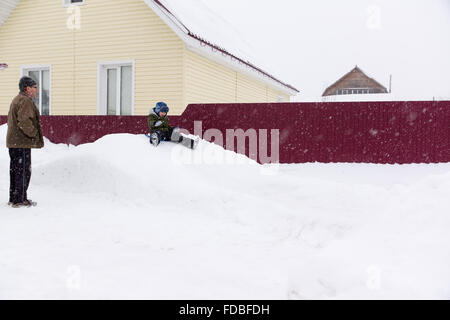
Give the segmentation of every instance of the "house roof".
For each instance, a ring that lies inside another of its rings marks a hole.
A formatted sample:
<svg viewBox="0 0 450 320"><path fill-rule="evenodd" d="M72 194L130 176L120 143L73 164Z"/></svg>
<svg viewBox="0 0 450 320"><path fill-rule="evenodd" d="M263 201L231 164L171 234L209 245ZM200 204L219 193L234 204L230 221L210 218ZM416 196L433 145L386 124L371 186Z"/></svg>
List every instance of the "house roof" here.
<svg viewBox="0 0 450 320"><path fill-rule="evenodd" d="M195 32L185 23L194 24L196 21L183 21L177 16L183 9L188 10L188 5L184 0L185 8L176 7L181 5L176 1L172 2L161 0L144 0L172 29L176 33L189 45L191 49L195 49L200 54L202 54L226 64L232 65L241 71L247 72L265 82L269 82L284 91L286 91L291 95L296 95L299 91L295 87L280 80L244 58L233 53L219 45L208 40L198 34L208 26L204 25L200 26L204 28L200 30L198 26ZM209 17L211 23L209 27L214 29L215 17ZM207 47L210 52L205 52ZM222 39L215 39L216 42ZM174 10L178 9L178 14ZM196 12L196 17L200 12Z"/></svg>
<svg viewBox="0 0 450 320"><path fill-rule="evenodd" d="M324 90L323 96L326 94L329 89L335 86L345 79L350 75L355 72L359 72L361 73L375 84L380 87L384 88L386 91L387 93L387 89L377 81L374 79L370 77L356 65L355 68L354 68L339 79L331 85Z"/></svg>
<svg viewBox="0 0 450 320"><path fill-rule="evenodd" d="M5 63L0 63L0 70L7 68L8 68L8 65Z"/></svg>

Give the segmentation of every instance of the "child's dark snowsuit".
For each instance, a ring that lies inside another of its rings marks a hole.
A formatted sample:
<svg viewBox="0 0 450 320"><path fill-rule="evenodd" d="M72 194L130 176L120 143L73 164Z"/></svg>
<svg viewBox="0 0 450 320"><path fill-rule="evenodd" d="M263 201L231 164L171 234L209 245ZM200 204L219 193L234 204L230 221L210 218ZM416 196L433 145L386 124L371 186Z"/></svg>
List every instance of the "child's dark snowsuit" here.
<svg viewBox="0 0 450 320"><path fill-rule="evenodd" d="M151 110L151 111L148 117L148 124L150 132L150 142L155 146L159 145L160 141L171 141L176 143L180 143L185 146L192 149L196 148L198 143L198 139L193 139L186 137L182 136L178 127L171 127L169 124L167 115L161 118L159 111L158 113L156 107Z"/></svg>
<svg viewBox="0 0 450 320"><path fill-rule="evenodd" d="M165 141L171 141L171 138L173 133L174 127L171 127L169 124L167 115L163 117L161 117L156 111L154 107L148 117L148 124L150 132L150 134L157 132L162 140Z"/></svg>

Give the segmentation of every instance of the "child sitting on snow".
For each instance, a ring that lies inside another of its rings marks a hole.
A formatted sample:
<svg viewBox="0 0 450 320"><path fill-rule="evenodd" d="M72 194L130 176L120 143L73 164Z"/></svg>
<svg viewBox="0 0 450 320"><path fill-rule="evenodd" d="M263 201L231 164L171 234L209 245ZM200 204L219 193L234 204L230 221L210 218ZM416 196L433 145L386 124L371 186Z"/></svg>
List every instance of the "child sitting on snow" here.
<svg viewBox="0 0 450 320"><path fill-rule="evenodd" d="M148 117L148 123L150 134L150 143L156 147L162 141L169 141L179 143L189 148L194 149L198 146L199 139L192 139L181 135L179 127L170 127L167 115L169 111L169 108L166 103L162 102L158 102L154 108L150 110L150 113Z"/></svg>

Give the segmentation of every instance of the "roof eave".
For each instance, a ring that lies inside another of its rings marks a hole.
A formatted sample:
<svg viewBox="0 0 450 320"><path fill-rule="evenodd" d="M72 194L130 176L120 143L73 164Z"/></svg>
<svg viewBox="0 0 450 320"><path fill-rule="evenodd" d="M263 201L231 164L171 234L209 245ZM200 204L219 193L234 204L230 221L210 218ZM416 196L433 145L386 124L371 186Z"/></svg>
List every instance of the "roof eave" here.
<svg viewBox="0 0 450 320"><path fill-rule="evenodd" d="M13 0L15 1L6 2L2 2L4 3L0 4L0 10L2 10L2 14L0 14L0 27L5 23L11 14L15 9L17 6L19 2L19 0Z"/></svg>
<svg viewBox="0 0 450 320"><path fill-rule="evenodd" d="M191 33L189 29L184 24L171 14L172 13L157 0L143 0L185 43L187 48L188 49L197 53L220 64L224 64L236 71L239 71L259 80L268 83L273 87L291 96L297 95L300 91L295 88L282 82L247 62L219 48L202 39Z"/></svg>

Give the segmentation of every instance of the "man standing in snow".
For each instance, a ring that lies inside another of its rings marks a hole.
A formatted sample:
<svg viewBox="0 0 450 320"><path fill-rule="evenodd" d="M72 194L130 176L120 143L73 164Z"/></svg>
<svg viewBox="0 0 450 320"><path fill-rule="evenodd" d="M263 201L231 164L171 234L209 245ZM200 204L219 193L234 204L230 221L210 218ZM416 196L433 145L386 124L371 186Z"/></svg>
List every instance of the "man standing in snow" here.
<svg viewBox="0 0 450 320"><path fill-rule="evenodd" d="M171 127L169 124L167 115L169 111L167 104L163 102L158 102L154 108L150 110L150 113L148 117L148 123L150 134L150 141L153 146L158 146L161 141L170 141L180 143L185 146L194 150L197 146L199 141L198 139L192 139L182 136L178 127Z"/></svg>
<svg viewBox="0 0 450 320"><path fill-rule="evenodd" d="M43 148L44 142L40 122L40 114L38 109L32 100L38 92L37 86L35 81L29 77L21 77L19 84L20 92L12 101L8 115L7 148L9 148L10 160L10 187L9 204L14 208L19 208L25 206L33 206L37 204L26 197L31 175L31 148Z"/></svg>

